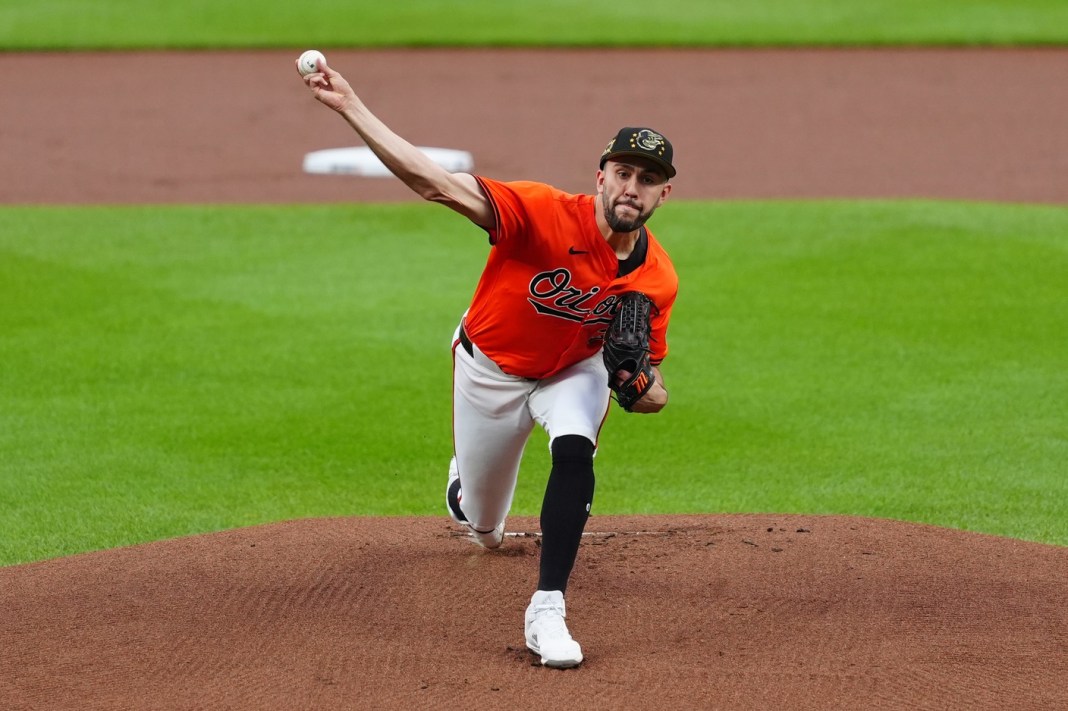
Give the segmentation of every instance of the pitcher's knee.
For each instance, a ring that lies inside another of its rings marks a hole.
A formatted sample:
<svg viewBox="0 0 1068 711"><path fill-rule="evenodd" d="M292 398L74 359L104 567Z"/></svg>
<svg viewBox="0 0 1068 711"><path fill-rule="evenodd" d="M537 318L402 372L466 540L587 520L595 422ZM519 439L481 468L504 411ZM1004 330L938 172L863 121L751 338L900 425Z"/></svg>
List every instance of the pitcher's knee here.
<svg viewBox="0 0 1068 711"><path fill-rule="evenodd" d="M551 449L553 464L563 463L588 464L592 467L594 452L594 443L585 436L569 434L554 438Z"/></svg>

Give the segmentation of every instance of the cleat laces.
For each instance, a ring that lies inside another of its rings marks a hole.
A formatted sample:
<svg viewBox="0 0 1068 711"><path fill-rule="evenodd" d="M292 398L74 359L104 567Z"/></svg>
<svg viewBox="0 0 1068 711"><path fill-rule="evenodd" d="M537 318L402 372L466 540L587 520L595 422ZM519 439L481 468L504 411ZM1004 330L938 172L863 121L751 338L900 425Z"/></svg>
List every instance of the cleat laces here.
<svg viewBox="0 0 1068 711"><path fill-rule="evenodd" d="M571 640L571 636L566 626L564 609L558 605L550 604L543 604L534 606L533 621L537 624L536 631L539 645L545 641L562 639Z"/></svg>

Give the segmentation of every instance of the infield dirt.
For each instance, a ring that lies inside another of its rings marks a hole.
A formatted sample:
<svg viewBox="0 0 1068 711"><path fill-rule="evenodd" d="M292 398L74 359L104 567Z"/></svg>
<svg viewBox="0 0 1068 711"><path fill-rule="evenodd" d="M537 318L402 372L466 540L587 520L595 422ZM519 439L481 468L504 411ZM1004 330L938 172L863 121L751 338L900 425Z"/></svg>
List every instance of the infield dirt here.
<svg viewBox="0 0 1068 711"><path fill-rule="evenodd" d="M1063 130L1068 101L1068 49L855 51L491 51L327 52L331 64L344 73L380 117L415 144L472 151L477 171L498 179L540 179L572 192L591 191L599 152L621 125L650 124L673 140L678 173L673 199L796 197L913 197L1062 203L1068 200L1068 131ZM295 72L295 52L0 55L0 76L4 76L0 149L6 168L0 176L0 203L334 202L416 199L398 181L303 175L300 169L305 152L359 144L350 128L314 101Z"/></svg>

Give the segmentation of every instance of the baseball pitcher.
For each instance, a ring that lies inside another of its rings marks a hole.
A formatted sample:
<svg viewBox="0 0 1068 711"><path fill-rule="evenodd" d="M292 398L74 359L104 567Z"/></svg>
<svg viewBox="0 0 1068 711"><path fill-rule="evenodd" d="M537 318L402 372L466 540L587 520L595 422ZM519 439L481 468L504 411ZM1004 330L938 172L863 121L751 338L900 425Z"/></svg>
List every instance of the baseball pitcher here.
<svg viewBox="0 0 1068 711"><path fill-rule="evenodd" d="M536 423L548 432L552 461L540 517L542 540L538 582L525 614L525 642L546 666L564 668L580 664L584 655L567 628L564 597L593 500L595 478L593 464L599 433L614 398L627 412L656 413L669 399L659 367L668 352L666 333L678 286L677 274L665 250L644 223L669 197L675 172L671 142L651 128L628 127L618 131L601 154L592 195L572 195L538 182L504 182L465 173L449 173L391 130L366 107L343 76L319 59L317 70L301 76L316 99L341 115L392 173L424 199L442 204L466 217L489 235L489 256L471 302L453 334L453 449L445 497L449 515L486 549L501 547L524 447Z"/></svg>

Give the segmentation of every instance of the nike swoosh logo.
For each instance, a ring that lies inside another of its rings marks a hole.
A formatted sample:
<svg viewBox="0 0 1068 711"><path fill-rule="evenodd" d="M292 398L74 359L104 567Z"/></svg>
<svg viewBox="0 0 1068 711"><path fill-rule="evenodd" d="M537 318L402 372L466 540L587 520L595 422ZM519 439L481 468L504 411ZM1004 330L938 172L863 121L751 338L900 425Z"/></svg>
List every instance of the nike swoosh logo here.
<svg viewBox="0 0 1068 711"><path fill-rule="evenodd" d="M573 246L569 248L569 254L573 255L584 254L588 254L588 252L587 251L579 250L575 249Z"/></svg>

